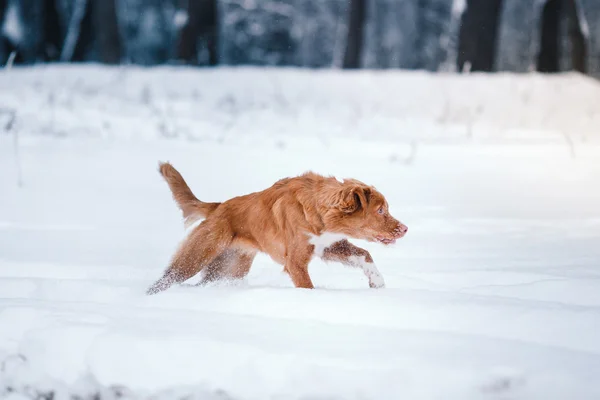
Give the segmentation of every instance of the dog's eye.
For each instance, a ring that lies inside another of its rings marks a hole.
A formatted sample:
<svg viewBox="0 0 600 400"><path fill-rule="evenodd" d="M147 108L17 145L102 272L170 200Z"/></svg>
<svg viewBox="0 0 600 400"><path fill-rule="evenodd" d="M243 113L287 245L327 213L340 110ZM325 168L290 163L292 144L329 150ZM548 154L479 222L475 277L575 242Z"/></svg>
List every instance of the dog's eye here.
<svg viewBox="0 0 600 400"><path fill-rule="evenodd" d="M382 207L381 206L378 210L378 214L383 215L384 213L384 208Z"/></svg>

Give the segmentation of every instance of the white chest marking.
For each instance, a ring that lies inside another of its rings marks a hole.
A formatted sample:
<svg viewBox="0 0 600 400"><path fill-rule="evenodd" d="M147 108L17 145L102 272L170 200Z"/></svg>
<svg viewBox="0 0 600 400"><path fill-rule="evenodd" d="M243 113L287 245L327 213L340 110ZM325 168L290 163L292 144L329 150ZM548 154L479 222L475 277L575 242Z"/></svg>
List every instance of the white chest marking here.
<svg viewBox="0 0 600 400"><path fill-rule="evenodd" d="M322 257L325 250L327 248L333 244L344 239L347 239L347 236L339 233L324 232L324 233L318 236L310 234L309 243L315 246L314 250L314 254L319 257Z"/></svg>

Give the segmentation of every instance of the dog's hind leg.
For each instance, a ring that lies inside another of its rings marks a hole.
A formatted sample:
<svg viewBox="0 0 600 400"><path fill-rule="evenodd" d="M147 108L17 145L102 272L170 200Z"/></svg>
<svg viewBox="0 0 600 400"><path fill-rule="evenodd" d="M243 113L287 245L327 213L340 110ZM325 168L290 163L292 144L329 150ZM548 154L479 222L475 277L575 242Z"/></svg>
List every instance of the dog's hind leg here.
<svg viewBox="0 0 600 400"><path fill-rule="evenodd" d="M198 285L204 285L207 283L223 279L243 279L248 273L256 254L256 251L249 251L238 249L228 248L222 253L211 263L205 268L206 272L203 278Z"/></svg>
<svg viewBox="0 0 600 400"><path fill-rule="evenodd" d="M167 289L175 283L181 283L194 276L204 268L209 265L221 254L225 251L232 241L233 235L228 225L217 220L205 220L193 231L191 232L181 245L173 257L169 266L162 277L147 290L146 294L154 294Z"/></svg>
<svg viewBox="0 0 600 400"><path fill-rule="evenodd" d="M236 259L234 264L230 265L226 275L234 279L242 279L248 274L253 262L257 252L249 251L238 250L236 253Z"/></svg>
<svg viewBox="0 0 600 400"><path fill-rule="evenodd" d="M233 253L231 249L227 249L220 254L210 263L203 269L204 275L200 281L196 286L201 286L206 284L210 282L216 281L222 278L229 265L232 261Z"/></svg>
<svg viewBox="0 0 600 400"><path fill-rule="evenodd" d="M369 286L372 288L381 288L385 287L385 283L381 274L375 265L369 252L352 244L348 241L344 239L333 244L324 250L321 258L326 261L335 261L340 262L344 265L362 269L369 281Z"/></svg>

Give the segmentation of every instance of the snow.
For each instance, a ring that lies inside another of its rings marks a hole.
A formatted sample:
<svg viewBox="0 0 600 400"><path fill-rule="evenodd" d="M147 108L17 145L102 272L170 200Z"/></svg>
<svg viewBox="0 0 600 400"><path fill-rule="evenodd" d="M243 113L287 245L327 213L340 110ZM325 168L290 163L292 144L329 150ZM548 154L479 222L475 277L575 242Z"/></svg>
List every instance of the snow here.
<svg viewBox="0 0 600 400"><path fill-rule="evenodd" d="M595 81L575 75L453 75L398 71L348 72L236 68L203 69L76 66L17 67L0 75L0 105L17 113L12 130L0 136L0 395L12 399L42 395L112 398L283 399L566 399L591 399L600 397L600 270L600 194L599 87ZM215 201L265 188L280 178L311 170L341 178L352 177L373 185L388 197L390 212L409 227L408 234L394 246L352 241L370 252L387 285L385 289L370 289L362 270L314 260L310 268L315 290L295 289L281 267L260 254L246 280L215 283L206 287L176 286L156 296L144 296L145 289L158 278L185 232L181 216L157 170L158 160L171 161L202 200ZM18 136L23 185L19 188L13 140Z"/></svg>

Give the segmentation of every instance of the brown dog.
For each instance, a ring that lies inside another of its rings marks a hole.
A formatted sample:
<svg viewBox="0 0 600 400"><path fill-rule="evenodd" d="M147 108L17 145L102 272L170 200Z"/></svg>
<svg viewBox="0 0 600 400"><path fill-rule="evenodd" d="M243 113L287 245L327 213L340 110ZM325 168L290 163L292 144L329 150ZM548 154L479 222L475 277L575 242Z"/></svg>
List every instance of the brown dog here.
<svg viewBox="0 0 600 400"><path fill-rule="evenodd" d="M380 288L385 286L384 281L368 252L348 242L347 237L388 244L404 236L408 228L390 215L385 197L373 187L352 179L341 182L332 177L325 177L309 172L297 177L283 179L263 191L232 198L222 203L205 203L196 198L178 171L170 163L159 163L159 171L167 182L175 200L182 211L186 227L196 224L180 245L163 276L147 290L150 295L166 289L175 283L182 283L204 269L206 273L201 283L218 279L222 277L241 278L247 274L258 251L268 254L273 260L282 265L297 288L314 288L308 272L308 263L316 255L326 261L337 261L349 266L361 268L369 280L370 288Z"/></svg>

